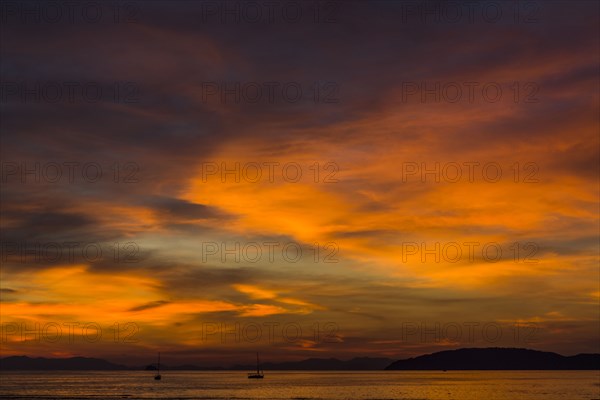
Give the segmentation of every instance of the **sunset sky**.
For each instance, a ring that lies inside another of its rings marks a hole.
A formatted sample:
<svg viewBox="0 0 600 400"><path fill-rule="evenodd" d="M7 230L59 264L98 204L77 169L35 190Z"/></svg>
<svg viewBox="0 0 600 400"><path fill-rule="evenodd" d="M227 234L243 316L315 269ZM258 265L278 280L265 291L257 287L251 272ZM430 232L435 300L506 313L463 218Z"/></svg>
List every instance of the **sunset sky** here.
<svg viewBox="0 0 600 400"><path fill-rule="evenodd" d="M525 347L568 354L600 352L599 197L599 2L475 2L471 14L465 5L457 13L436 2L283 2L269 7L260 2L196 2L100 3L99 10L51 10L47 3L3 2L0 23L1 127L1 355L100 357L126 364L151 363L159 350L168 364L227 365L252 362L256 350L268 361L365 356L399 358L459 347Z"/></svg>

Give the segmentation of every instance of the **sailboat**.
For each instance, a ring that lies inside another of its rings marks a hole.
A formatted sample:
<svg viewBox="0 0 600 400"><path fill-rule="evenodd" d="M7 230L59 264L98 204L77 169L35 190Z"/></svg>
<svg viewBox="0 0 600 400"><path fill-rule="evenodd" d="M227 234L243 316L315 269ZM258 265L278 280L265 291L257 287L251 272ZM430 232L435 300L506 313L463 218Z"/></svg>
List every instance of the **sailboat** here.
<svg viewBox="0 0 600 400"><path fill-rule="evenodd" d="M154 376L154 380L161 380L160 369L160 351L158 354L157 372L158 373Z"/></svg>
<svg viewBox="0 0 600 400"><path fill-rule="evenodd" d="M264 373L260 370L259 361L258 351L256 355L257 357L257 366L256 373L248 373L248 379L263 379L264 377Z"/></svg>

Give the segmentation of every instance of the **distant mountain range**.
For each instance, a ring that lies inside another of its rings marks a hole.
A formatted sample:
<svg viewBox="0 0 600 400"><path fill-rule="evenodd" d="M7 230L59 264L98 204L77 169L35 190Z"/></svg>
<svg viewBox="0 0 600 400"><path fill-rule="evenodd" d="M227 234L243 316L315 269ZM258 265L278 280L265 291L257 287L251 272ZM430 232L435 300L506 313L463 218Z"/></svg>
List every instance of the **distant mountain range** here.
<svg viewBox="0 0 600 400"><path fill-rule="evenodd" d="M362 357L345 361L333 358L312 358L296 362L268 363L260 364L265 371L284 370L307 370L311 371L340 370L484 370L600 370L600 354L583 354L567 357L555 353L513 348L470 348L445 351L397 361L391 359ZM32 358L25 356L12 356L0 359L0 370L153 370L154 366L140 367L118 365L102 359L81 357L65 358ZM161 370L254 370L256 365L238 365L228 368L219 367L209 368L192 365L170 366L161 364Z"/></svg>
<svg viewBox="0 0 600 400"><path fill-rule="evenodd" d="M102 359L81 357L63 358L32 358L25 356L12 356L0 359L0 370L123 370L130 369L124 366L112 363Z"/></svg>
<svg viewBox="0 0 600 400"><path fill-rule="evenodd" d="M78 357L70 358L32 358L25 356L13 356L0 359L0 370L157 370L153 364L145 367L128 367L112 363L102 359ZM312 358L297 362L271 363L261 363L261 369L268 370L382 370L394 360L386 358L372 358L364 357L344 361L333 358L325 359ZM202 367L193 365L169 366L161 363L161 370L255 370L257 365L236 365L230 368L216 367Z"/></svg>
<svg viewBox="0 0 600 400"><path fill-rule="evenodd" d="M314 371L325 370L382 370L394 360L387 358L377 358L361 357L345 361L333 358L324 359L322 358L312 358L296 362L272 363L265 363L261 364L261 369L268 370L310 370ZM252 370L257 367L254 365L235 365L229 369L236 370Z"/></svg>
<svg viewBox="0 0 600 400"><path fill-rule="evenodd" d="M466 348L462 349L445 351L397 361L388 366L385 370L595 370L600 369L600 354L580 354L573 356L562 356L557 353L515 348Z"/></svg>

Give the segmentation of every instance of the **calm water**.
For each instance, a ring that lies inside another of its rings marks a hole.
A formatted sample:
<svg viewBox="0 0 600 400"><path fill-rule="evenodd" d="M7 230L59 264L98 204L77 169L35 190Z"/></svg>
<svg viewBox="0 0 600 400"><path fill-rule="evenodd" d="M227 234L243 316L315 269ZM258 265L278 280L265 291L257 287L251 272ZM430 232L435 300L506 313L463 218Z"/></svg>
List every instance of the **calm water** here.
<svg viewBox="0 0 600 400"><path fill-rule="evenodd" d="M600 399L600 371L511 371L423 372L419 371L401 372L268 372L264 380L248 380L243 372L198 372L194 371L164 372L162 381L154 381L152 372L68 372L55 371L51 372L3 372L0 376L0 398L18 399L395 399L418 400L509 400Z"/></svg>

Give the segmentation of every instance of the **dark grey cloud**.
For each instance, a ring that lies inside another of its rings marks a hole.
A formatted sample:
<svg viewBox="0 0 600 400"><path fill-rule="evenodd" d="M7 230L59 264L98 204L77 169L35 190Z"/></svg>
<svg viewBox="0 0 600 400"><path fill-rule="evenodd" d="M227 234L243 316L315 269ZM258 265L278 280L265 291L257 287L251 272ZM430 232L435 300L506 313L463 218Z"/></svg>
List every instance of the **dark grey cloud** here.
<svg viewBox="0 0 600 400"><path fill-rule="evenodd" d="M170 301L162 300L158 301L156 301L150 302L130 309L127 311L133 312L138 311L142 311L155 308L171 303Z"/></svg>
<svg viewBox="0 0 600 400"><path fill-rule="evenodd" d="M215 207L199 204L192 203L188 201L175 198L163 197L149 197L142 200L142 204L150 206L162 217L169 220L171 223L182 219L189 220L216 219L214 218L225 219L228 215L225 213L220 211Z"/></svg>

